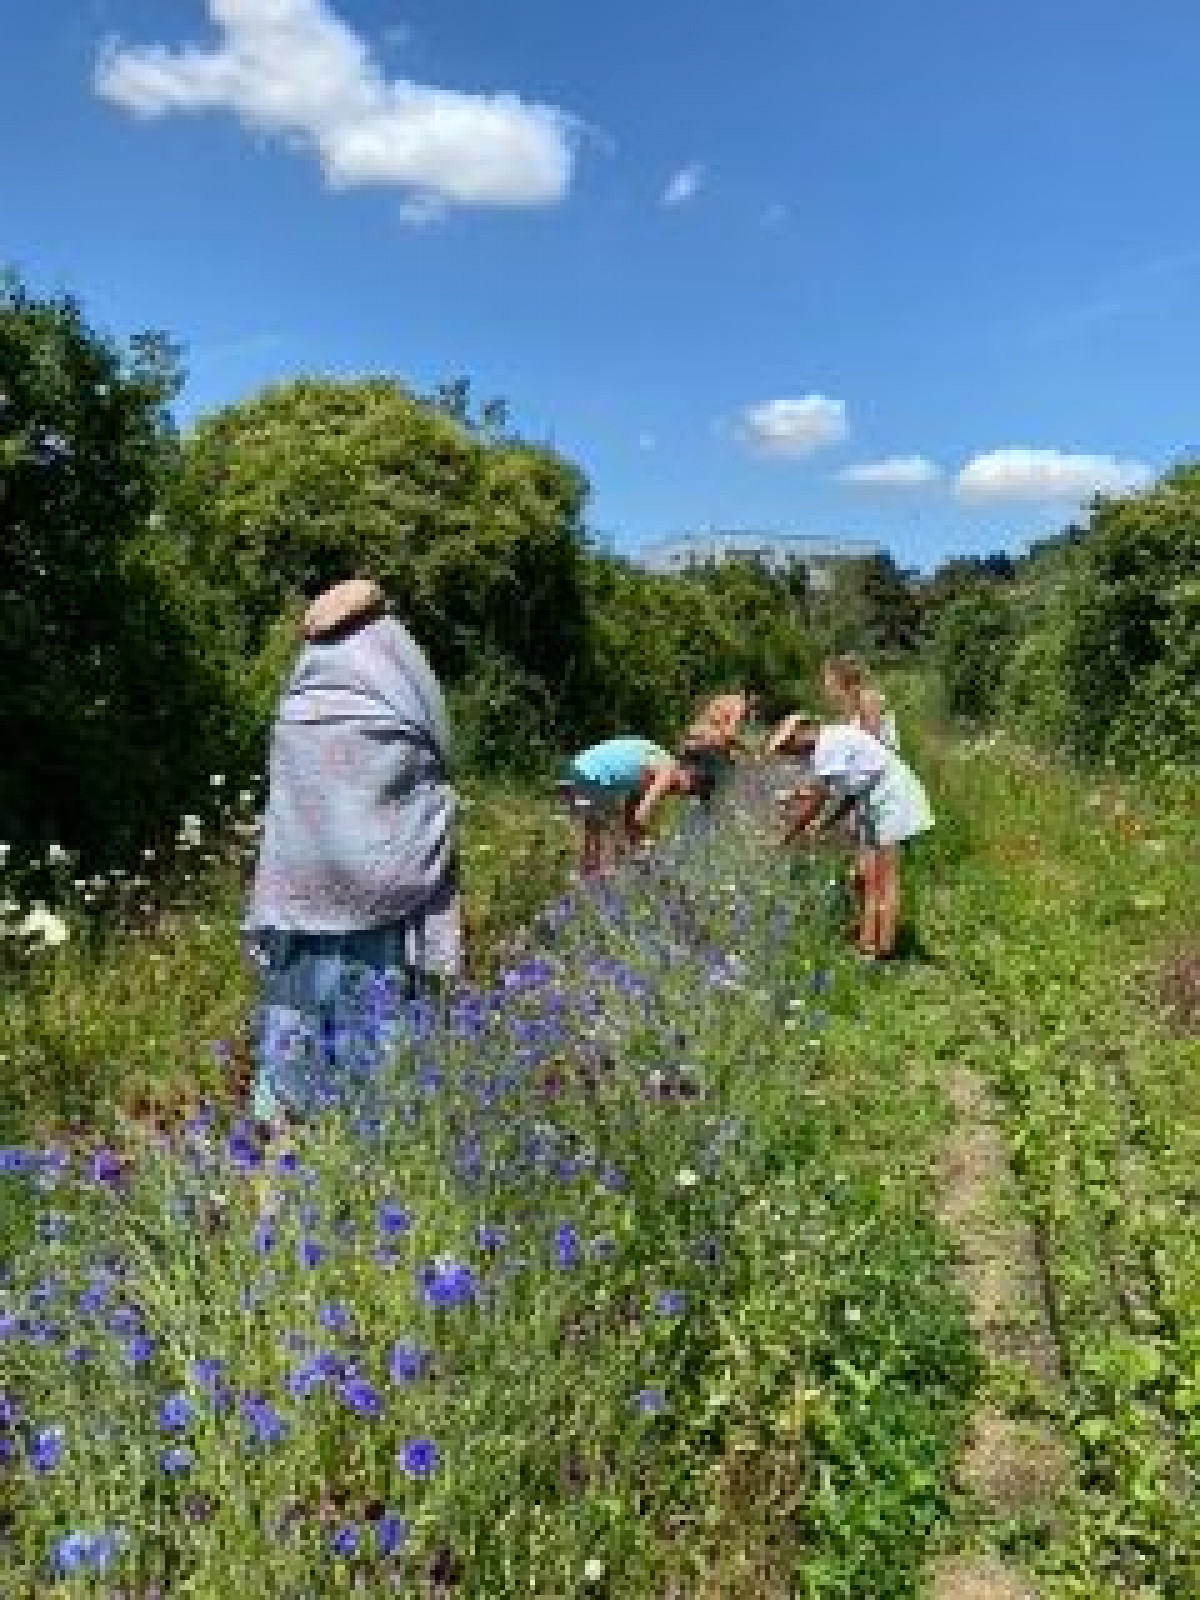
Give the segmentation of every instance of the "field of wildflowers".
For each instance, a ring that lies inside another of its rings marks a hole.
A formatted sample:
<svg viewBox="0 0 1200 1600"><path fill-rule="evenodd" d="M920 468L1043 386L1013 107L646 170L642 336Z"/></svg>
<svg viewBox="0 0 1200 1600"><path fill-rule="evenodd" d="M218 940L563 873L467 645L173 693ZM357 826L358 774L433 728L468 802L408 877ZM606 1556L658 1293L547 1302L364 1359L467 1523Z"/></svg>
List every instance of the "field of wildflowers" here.
<svg viewBox="0 0 1200 1600"><path fill-rule="evenodd" d="M138 1149L42 1139L4 1149L6 1256L0 1286L0 1556L14 1597L47 1593L300 1597L381 1592L476 1595L914 1595L928 1540L949 1513L948 1473L976 1370L970 1340L922 1194L921 1131L936 1115L933 1097L897 1080L879 1096L882 1030L854 1042L893 975L862 978L837 953L844 904L827 859L783 860L763 837L768 790L753 776L712 821L689 815L652 855L546 904L505 961L457 994L444 1015L410 1007L400 1055L374 1072L371 1100L271 1150L222 1098L193 1098L184 1121ZM390 1008L388 995L365 992L354 1026L367 1055Z"/></svg>

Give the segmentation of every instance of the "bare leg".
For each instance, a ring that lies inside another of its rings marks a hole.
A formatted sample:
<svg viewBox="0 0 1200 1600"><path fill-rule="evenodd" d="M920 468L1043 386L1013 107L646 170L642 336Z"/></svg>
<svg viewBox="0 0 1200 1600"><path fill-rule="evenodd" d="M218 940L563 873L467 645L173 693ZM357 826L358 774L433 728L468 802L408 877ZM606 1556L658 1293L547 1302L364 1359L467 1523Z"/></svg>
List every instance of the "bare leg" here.
<svg viewBox="0 0 1200 1600"><path fill-rule="evenodd" d="M858 948L865 956L878 954L879 895L878 870L878 851L869 849L864 851L860 859L860 868L862 883L862 916L859 933Z"/></svg>
<svg viewBox="0 0 1200 1600"><path fill-rule="evenodd" d="M876 951L883 956L891 956L895 946L899 899L898 852L894 845L879 847L877 853Z"/></svg>

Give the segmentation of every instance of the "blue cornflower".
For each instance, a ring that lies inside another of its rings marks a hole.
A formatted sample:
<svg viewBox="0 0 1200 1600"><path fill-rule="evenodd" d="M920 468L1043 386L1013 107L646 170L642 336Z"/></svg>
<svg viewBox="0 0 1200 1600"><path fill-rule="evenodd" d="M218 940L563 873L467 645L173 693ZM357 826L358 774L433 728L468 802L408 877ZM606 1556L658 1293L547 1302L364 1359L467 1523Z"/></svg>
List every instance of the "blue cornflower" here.
<svg viewBox="0 0 1200 1600"><path fill-rule="evenodd" d="M317 1240L310 1237L301 1240L297 1248L297 1253L300 1264L304 1267L310 1269L317 1267L325 1258L327 1252L324 1246Z"/></svg>
<svg viewBox="0 0 1200 1600"><path fill-rule="evenodd" d="M414 1477L426 1477L432 1474L437 1467L439 1456L437 1448L433 1441L427 1438L420 1438L406 1442L400 1454L400 1463L404 1471Z"/></svg>
<svg viewBox="0 0 1200 1600"><path fill-rule="evenodd" d="M205 1393L215 1396L221 1388L226 1369L225 1362L210 1358L202 1358L192 1362L189 1372L192 1382Z"/></svg>
<svg viewBox="0 0 1200 1600"><path fill-rule="evenodd" d="M107 1148L102 1148L94 1153L89 1164L89 1176L92 1182L99 1185L115 1185L120 1181L124 1173L124 1163L117 1153Z"/></svg>
<svg viewBox="0 0 1200 1600"><path fill-rule="evenodd" d="M331 1352L318 1352L311 1359L291 1371L287 1380L287 1388L294 1398L302 1399L329 1382L342 1378L345 1370L343 1361Z"/></svg>
<svg viewBox="0 0 1200 1600"><path fill-rule="evenodd" d="M299 1167L299 1156L294 1150L285 1150L278 1155L274 1164L277 1175L284 1176L295 1174Z"/></svg>
<svg viewBox="0 0 1200 1600"><path fill-rule="evenodd" d="M572 1268L578 1265L583 1257L578 1230L570 1223L559 1223L555 1229L554 1240L555 1257L558 1265L565 1269Z"/></svg>
<svg viewBox="0 0 1200 1600"><path fill-rule="evenodd" d="M188 1395L180 1390L163 1401L159 1414L160 1427L167 1431L181 1431L187 1428L192 1419L192 1407Z"/></svg>
<svg viewBox="0 0 1200 1600"><path fill-rule="evenodd" d="M376 1419L382 1414L383 1402L379 1391L368 1381L358 1376L348 1379L339 1386L338 1395L343 1405L357 1415L372 1420Z"/></svg>
<svg viewBox="0 0 1200 1600"><path fill-rule="evenodd" d="M686 1307L686 1296L683 1291L670 1290L659 1293L656 1300L656 1310L659 1316L666 1318L673 1318L682 1315Z"/></svg>
<svg viewBox="0 0 1200 1600"><path fill-rule="evenodd" d="M409 1529L408 1520L394 1513L385 1512L376 1525L375 1536L376 1552L380 1558L386 1559L400 1552L407 1540Z"/></svg>
<svg viewBox="0 0 1200 1600"><path fill-rule="evenodd" d="M256 1132L252 1127L241 1125L232 1130L226 1145L226 1156L231 1166L242 1171L253 1171L262 1166L264 1157L262 1144Z"/></svg>
<svg viewBox="0 0 1200 1600"><path fill-rule="evenodd" d="M160 1465L163 1472L171 1476L179 1475L189 1470L193 1463L194 1457L191 1449L185 1446L175 1446L164 1452L160 1460Z"/></svg>
<svg viewBox="0 0 1200 1600"><path fill-rule="evenodd" d="M470 1303L477 1295L476 1276L470 1267L452 1260L444 1260L420 1268L417 1275L426 1304L435 1309L449 1309Z"/></svg>
<svg viewBox="0 0 1200 1600"><path fill-rule="evenodd" d="M29 1451L30 1464L37 1473L47 1473L55 1471L61 1463L65 1451L66 1439L66 1429L60 1425L53 1425L36 1430L32 1438Z"/></svg>
<svg viewBox="0 0 1200 1600"><path fill-rule="evenodd" d="M334 1333L346 1333L352 1328L352 1318L346 1308L336 1303L328 1303L320 1308L319 1315L319 1320L322 1326L326 1331Z"/></svg>
<svg viewBox="0 0 1200 1600"><path fill-rule="evenodd" d="M507 1231L502 1228L482 1223L477 1229L476 1239L478 1248L484 1253L493 1253L503 1247L507 1240Z"/></svg>
<svg viewBox="0 0 1200 1600"><path fill-rule="evenodd" d="M389 1374L392 1381L398 1383L416 1381L425 1375L431 1363L431 1353L414 1344L406 1342L397 1342L392 1349L389 1362Z"/></svg>
<svg viewBox="0 0 1200 1600"><path fill-rule="evenodd" d="M132 1367L137 1368L150 1360L157 1346L157 1339L143 1334L135 1334L126 1340L123 1348L126 1361Z"/></svg>
<svg viewBox="0 0 1200 1600"><path fill-rule="evenodd" d="M667 1401L665 1391L661 1386L652 1386L641 1389L636 1398L637 1409L643 1416L652 1417L658 1415L666 1409Z"/></svg>
<svg viewBox="0 0 1200 1600"><path fill-rule="evenodd" d="M279 1442L287 1433L287 1424L284 1418L266 1401L260 1397L244 1396L241 1403L242 1418L256 1443L266 1446Z"/></svg>
<svg viewBox="0 0 1200 1600"><path fill-rule="evenodd" d="M254 1230L253 1241L256 1253L263 1255L270 1253L274 1247L277 1239L277 1230L275 1225L272 1221L264 1219L258 1222Z"/></svg>
<svg viewBox="0 0 1200 1600"><path fill-rule="evenodd" d="M127 1336L140 1332L142 1324L141 1314L135 1307L119 1306L113 1310L108 1321L108 1329L116 1336Z"/></svg>
<svg viewBox="0 0 1200 1600"><path fill-rule="evenodd" d="M361 1544L361 1530L357 1524L349 1523L338 1527L330 1537L330 1546L333 1553L340 1558L349 1559L358 1554Z"/></svg>
<svg viewBox="0 0 1200 1600"><path fill-rule="evenodd" d="M52 1551L51 1564L57 1576L69 1576L82 1573L103 1573L126 1543L125 1536L119 1531L87 1531L79 1530L66 1535L57 1541Z"/></svg>
<svg viewBox="0 0 1200 1600"><path fill-rule="evenodd" d="M0 1147L0 1175L25 1176L37 1170L37 1157L33 1151L19 1147Z"/></svg>

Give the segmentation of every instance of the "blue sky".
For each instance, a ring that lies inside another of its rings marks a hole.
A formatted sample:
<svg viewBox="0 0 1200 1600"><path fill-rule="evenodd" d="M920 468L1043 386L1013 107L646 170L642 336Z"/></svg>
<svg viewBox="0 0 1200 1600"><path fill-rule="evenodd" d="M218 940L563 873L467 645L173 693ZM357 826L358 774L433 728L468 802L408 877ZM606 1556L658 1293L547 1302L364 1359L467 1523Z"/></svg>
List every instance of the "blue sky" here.
<svg viewBox="0 0 1200 1600"><path fill-rule="evenodd" d="M808 0L607 0L606 5L514 0L45 0L9 8L0 31L0 253L37 291L73 290L96 323L118 334L161 326L187 346L186 416L238 399L266 380L299 372L391 372L424 387L459 373L510 402L516 424L580 459L594 484L590 520L622 546L709 524L882 539L906 566L1022 543L1063 525L1091 490L1133 484L1195 450L1200 409L1200 218L1194 201L1200 141L1200 7L1192 0L1047 0L812 3Z"/></svg>

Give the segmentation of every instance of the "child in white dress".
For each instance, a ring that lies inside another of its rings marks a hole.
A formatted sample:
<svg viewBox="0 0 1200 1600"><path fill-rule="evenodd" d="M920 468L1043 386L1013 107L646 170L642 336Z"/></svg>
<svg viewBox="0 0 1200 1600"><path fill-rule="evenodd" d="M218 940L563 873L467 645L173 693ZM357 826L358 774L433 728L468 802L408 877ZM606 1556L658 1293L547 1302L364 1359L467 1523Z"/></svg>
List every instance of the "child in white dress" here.
<svg viewBox="0 0 1200 1600"><path fill-rule="evenodd" d="M785 802L785 842L791 842L809 829L824 826L850 801L854 807L862 898L862 912L858 940L860 953L872 959L887 959L894 950L899 902L898 847L932 827L934 819L926 792L918 777L896 752L855 722L821 724L810 718L795 714L782 722L768 742L768 753L792 753L805 758L813 776Z"/></svg>

